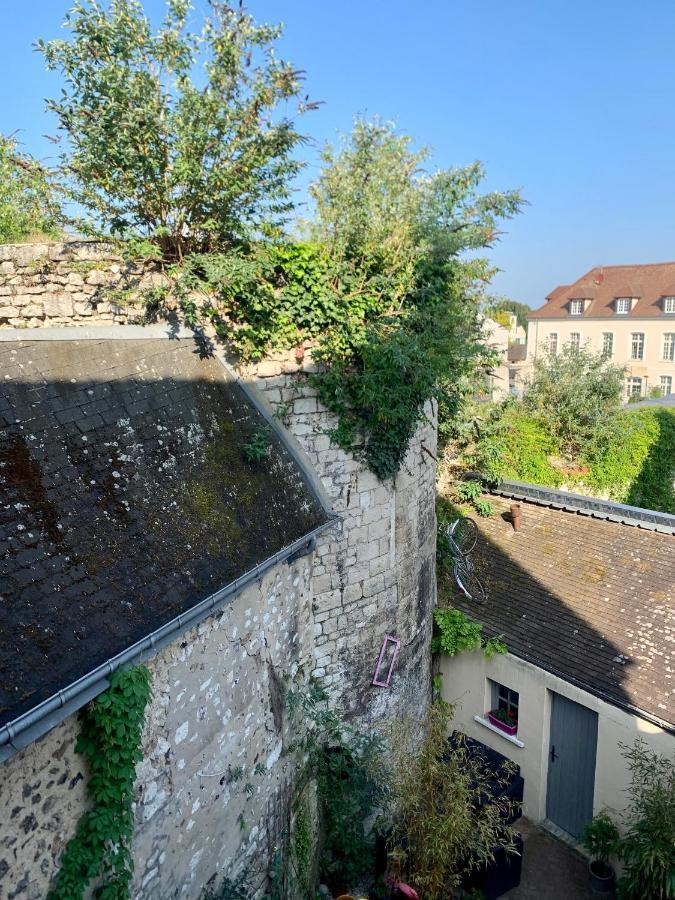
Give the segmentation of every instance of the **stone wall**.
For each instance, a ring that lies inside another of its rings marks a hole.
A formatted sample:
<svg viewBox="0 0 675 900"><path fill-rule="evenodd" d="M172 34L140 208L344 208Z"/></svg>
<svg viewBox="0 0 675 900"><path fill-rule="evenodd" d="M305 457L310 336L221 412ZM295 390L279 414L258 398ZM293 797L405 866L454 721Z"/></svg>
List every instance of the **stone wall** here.
<svg viewBox="0 0 675 900"><path fill-rule="evenodd" d="M307 356L298 361L295 354L280 353L244 370L244 377L261 392L307 455L331 499L333 508L341 517L341 528L319 539L312 570L315 677L321 679L348 716L364 722L423 713L430 696L430 644L435 591L435 461L436 441L435 408L429 403L397 477L383 483L353 457L331 443L329 433L338 424L334 415L321 405L307 378L315 367ZM388 634L402 641L390 688L373 687L372 678L383 639Z"/></svg>
<svg viewBox="0 0 675 900"><path fill-rule="evenodd" d="M74 241L47 244L0 245L0 328L29 328L75 324L102 325L125 323L141 314L143 308L128 301L140 291L157 283L162 278L152 267L141 263L125 263L113 246L93 241Z"/></svg>
<svg viewBox="0 0 675 900"><path fill-rule="evenodd" d="M132 896L144 900L202 897L205 885L228 872L234 879L248 866L252 897L263 885L269 853L291 822L292 758L288 756L289 718L284 698L289 680L302 668L311 668L311 564L307 557L290 565L283 563L238 595L233 602L164 650L148 663L153 677L153 698L148 708L136 788L136 831L133 848L136 869ZM0 784L0 899L42 900L57 869L58 856L74 831L85 804L86 771L73 747L78 725L72 717L1 766Z"/></svg>
<svg viewBox="0 0 675 900"><path fill-rule="evenodd" d="M435 409L429 405L396 478L382 483L353 457L330 443L336 418L320 404L307 378L313 368L308 356L298 362L294 354L278 354L242 372L284 424L319 475L341 522L319 538L315 552L291 567L280 565L257 586L250 587L219 615L210 618L150 662L155 682L137 784L134 897L140 900L198 899L209 880L251 862L254 879L262 880L271 845L287 830L291 816L289 760L283 752L289 727L282 701L283 679L301 665L323 683L345 715L364 727L423 712L430 700L430 643L435 590ZM60 852L73 831L84 801L82 762L72 749L76 725L73 717L0 768L0 899L44 896ZM138 314L138 306L111 303L109 290L124 291L154 282L158 274L124 265L108 247L85 242L0 248L0 328L125 323ZM389 688L372 686L373 673L385 634L402 641ZM244 770L239 780L227 775L240 765Z"/></svg>

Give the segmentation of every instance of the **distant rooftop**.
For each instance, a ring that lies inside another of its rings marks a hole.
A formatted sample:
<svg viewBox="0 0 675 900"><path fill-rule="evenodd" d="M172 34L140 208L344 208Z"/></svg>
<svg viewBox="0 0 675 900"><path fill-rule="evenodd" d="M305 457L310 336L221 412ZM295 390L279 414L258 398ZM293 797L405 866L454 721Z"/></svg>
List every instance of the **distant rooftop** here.
<svg viewBox="0 0 675 900"><path fill-rule="evenodd" d="M193 340L126 339L0 340L0 634L0 725L14 719L319 526L328 517L301 469L217 358L203 354ZM257 462L247 458L245 445L253 440L270 446L265 458Z"/></svg>
<svg viewBox="0 0 675 900"><path fill-rule="evenodd" d="M568 314L568 305L572 299L588 300L583 313L575 318L611 317L616 315L615 301L619 298L630 298L635 300L631 310L624 317L633 318L667 316L664 311L663 298L675 296L675 261L662 263L595 267L571 284L558 286L547 297L547 303L527 315L530 319L566 318ZM675 321L675 314L669 317Z"/></svg>
<svg viewBox="0 0 675 900"><path fill-rule="evenodd" d="M477 570L488 590L488 600L480 606L457 595L452 602L470 616L484 623L490 633L503 634L511 653L559 676L608 701L675 730L675 699L673 691L673 647L675 639L675 536L531 502L522 502L522 526L516 533L509 519L510 499L494 495L495 515L478 521L480 539L474 552Z"/></svg>

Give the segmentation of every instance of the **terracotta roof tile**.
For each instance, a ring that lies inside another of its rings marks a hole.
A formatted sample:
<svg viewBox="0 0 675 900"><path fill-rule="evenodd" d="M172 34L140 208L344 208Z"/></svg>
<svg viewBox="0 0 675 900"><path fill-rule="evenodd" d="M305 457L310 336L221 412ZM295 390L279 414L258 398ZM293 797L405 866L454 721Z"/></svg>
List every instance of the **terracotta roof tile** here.
<svg viewBox="0 0 675 900"><path fill-rule="evenodd" d="M614 302L617 297L639 298L628 316L634 318L663 316L662 301L663 296L675 296L675 261L654 264L595 267L572 284L555 288L548 296L545 304L528 315L528 319L568 318L567 302L575 298L589 298L593 301L584 312L582 317L615 317Z"/></svg>

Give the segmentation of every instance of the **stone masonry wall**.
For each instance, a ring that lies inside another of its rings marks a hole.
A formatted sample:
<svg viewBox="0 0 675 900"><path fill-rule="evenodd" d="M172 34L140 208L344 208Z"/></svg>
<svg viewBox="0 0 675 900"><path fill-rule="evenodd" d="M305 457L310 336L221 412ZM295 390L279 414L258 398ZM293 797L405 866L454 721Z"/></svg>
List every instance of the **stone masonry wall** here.
<svg viewBox="0 0 675 900"><path fill-rule="evenodd" d="M436 446L435 408L429 403L397 477L383 483L352 456L330 443L330 431L337 424L335 416L322 406L307 377L315 368L307 355L299 361L294 354L280 353L244 370L244 377L262 393L311 461L342 521L339 529L319 538L312 571L314 650L314 677L321 679L348 716L367 722L423 713L430 698L430 644L435 591L435 456ZM373 674L383 639L388 634L402 641L390 688L372 686Z"/></svg>
<svg viewBox="0 0 675 900"><path fill-rule="evenodd" d="M236 597L233 602L165 649L148 663L153 676L153 697L147 711L143 743L143 761L139 764L136 788L136 829L133 848L136 868L132 896L141 900L200 899L208 882L216 886L224 872L235 878L250 864L252 896L263 886L270 850L288 828L292 785L288 751L289 721L284 697L289 678L310 666L312 656L310 562L306 557L289 566L284 562ZM57 869L58 856L72 835L85 804L86 772L74 747L77 725L74 715L38 741L3 764L0 771L0 900L42 900Z"/></svg>
<svg viewBox="0 0 675 900"><path fill-rule="evenodd" d="M363 726L423 713L430 699L430 643L435 590L435 409L429 403L397 478L382 482L349 454L330 444L335 417L320 404L307 376L314 370L308 355L298 361L294 354L278 354L242 372L286 427L319 476L341 521L319 538L315 552L289 567L284 563L236 598L221 614L212 617L151 660L155 690L144 736L144 761L138 766L134 899L143 900L199 899L208 880L251 862L260 890L270 847L289 828L291 784L286 748L289 725L283 701L284 677L300 669L319 678L348 717ZM85 799L81 759L73 751L76 720L72 717L0 768L0 899L44 897L59 854L73 832ZM110 292L157 283L158 272L125 266L107 246L73 241L69 244L0 246L0 328L125 323L139 314L131 293L124 293L126 307L110 301ZM373 673L385 634L402 641L389 688L372 686ZM230 776L240 765L244 768L240 779Z"/></svg>
<svg viewBox="0 0 675 900"><path fill-rule="evenodd" d="M143 309L128 302L137 292L163 282L162 276L149 265L124 262L113 246L93 241L72 241L59 243L0 245L0 328L29 328L75 324L102 325L125 323L141 314Z"/></svg>

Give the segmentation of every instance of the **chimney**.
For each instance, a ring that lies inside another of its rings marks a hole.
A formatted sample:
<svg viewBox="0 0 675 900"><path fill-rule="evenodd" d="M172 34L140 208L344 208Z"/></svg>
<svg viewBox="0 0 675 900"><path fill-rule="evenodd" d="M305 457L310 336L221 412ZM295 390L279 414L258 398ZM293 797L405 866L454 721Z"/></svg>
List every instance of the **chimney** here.
<svg viewBox="0 0 675 900"><path fill-rule="evenodd" d="M521 506L519 503L515 503L510 506L511 519L514 531L519 531L521 524Z"/></svg>

